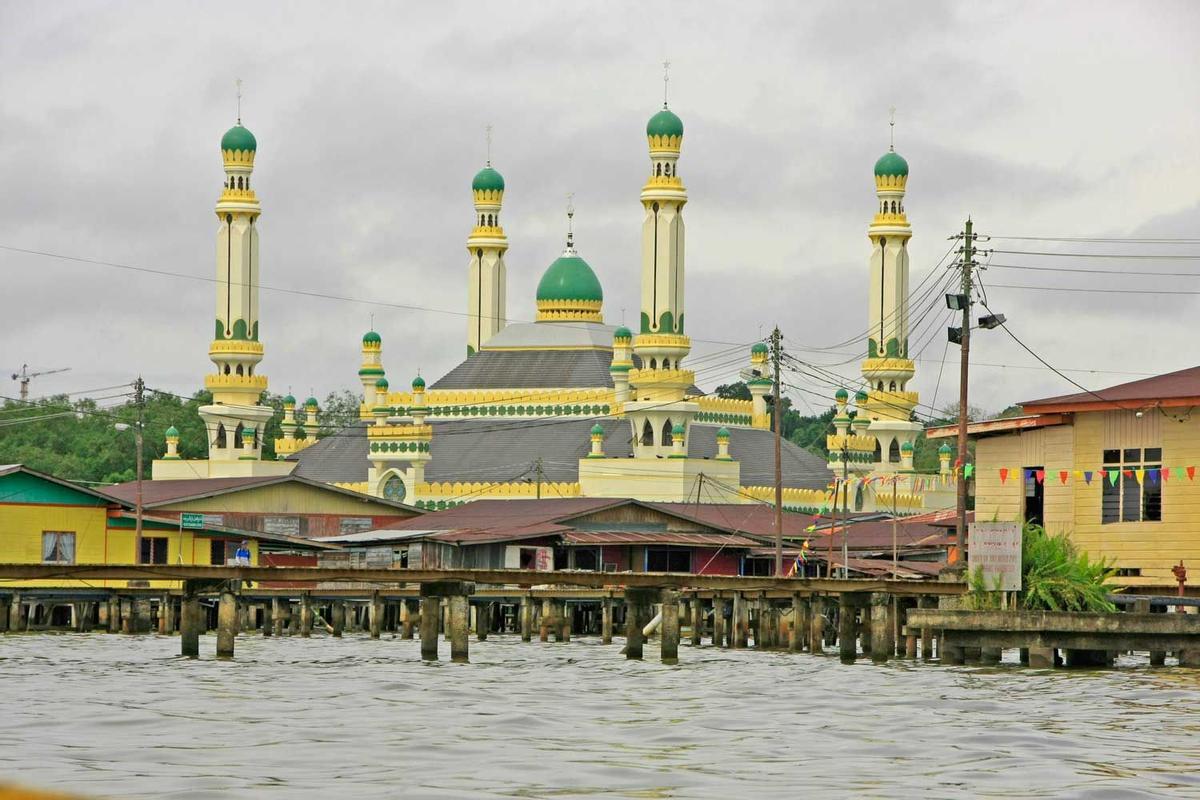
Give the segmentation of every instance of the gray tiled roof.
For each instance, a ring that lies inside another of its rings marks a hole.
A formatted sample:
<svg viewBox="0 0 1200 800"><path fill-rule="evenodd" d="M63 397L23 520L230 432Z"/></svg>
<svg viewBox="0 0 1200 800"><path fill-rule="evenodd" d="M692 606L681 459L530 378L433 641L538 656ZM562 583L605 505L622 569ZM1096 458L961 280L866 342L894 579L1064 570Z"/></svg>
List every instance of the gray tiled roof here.
<svg viewBox="0 0 1200 800"><path fill-rule="evenodd" d="M592 388L613 386L609 368L612 357L611 350L586 349L576 350L490 350L484 349L464 361L432 385L431 389Z"/></svg>
<svg viewBox="0 0 1200 800"><path fill-rule="evenodd" d="M604 450L609 457L626 458L632 456L631 431L625 419L584 419L502 420L493 419L443 421L435 422L431 450L432 460L425 471L427 481L510 481L528 473L532 464L541 457L545 480L559 482L578 481L578 462L590 449L590 429L598 421L605 428ZM346 428L291 457L300 462L294 475L327 482L365 482L368 468L365 427L365 423ZM769 430L735 428L731 430L730 452L741 464L741 483L748 486L771 485L774 477L773 436ZM831 476L825 460L785 440L782 448L783 486L797 488L825 488ZM693 424L688 448L691 458L711 458L716 455L716 425Z"/></svg>

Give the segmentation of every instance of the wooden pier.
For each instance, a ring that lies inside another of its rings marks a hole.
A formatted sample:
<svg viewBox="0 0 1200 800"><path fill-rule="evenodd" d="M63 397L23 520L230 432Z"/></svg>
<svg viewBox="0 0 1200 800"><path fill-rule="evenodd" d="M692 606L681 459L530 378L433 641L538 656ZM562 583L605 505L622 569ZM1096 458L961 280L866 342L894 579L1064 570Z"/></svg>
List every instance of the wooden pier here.
<svg viewBox="0 0 1200 800"><path fill-rule="evenodd" d="M77 588L0 589L0 632L53 627L126 633L179 634L181 655L199 657L201 634L215 629L217 657L233 658L238 635L312 637L315 631L337 638L347 631L361 631L378 640L385 631L405 640L419 637L421 659L438 660L439 636L449 641L451 661L469 662L471 634L481 641L492 635L519 635L522 641L569 642L574 635L597 635L605 645L613 642L613 630L624 630L626 659L642 659L649 636L656 633L663 663L679 662L681 638L696 646L837 654L845 664L866 657L879 664L898 657L950 664L999 661L1001 648L1018 648L1031 666L1043 665L1046 650L1064 650L1067 665L1110 663L1114 651L1147 650L1157 665L1172 651L1183 666L1200 663L1200 615L1149 614L1149 601L1140 602L1132 614L1058 616L1025 612L969 612L938 609L939 601L966 593L962 583L718 576L654 573L539 572L520 570L424 570L282 567L0 564L0 580L121 580L133 584L128 588L83 589ZM136 587L149 580L176 582L171 590Z"/></svg>

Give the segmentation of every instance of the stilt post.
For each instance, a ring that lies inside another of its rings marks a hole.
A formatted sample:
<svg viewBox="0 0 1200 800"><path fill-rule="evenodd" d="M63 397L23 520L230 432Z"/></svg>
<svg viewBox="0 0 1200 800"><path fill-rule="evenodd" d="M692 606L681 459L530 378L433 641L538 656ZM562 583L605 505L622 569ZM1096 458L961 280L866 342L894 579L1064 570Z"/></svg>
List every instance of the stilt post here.
<svg viewBox="0 0 1200 800"><path fill-rule="evenodd" d="M674 589L663 589L660 596L662 607L662 619L660 627L660 634L661 656L662 663L672 665L678 663L678 654L680 634L679 611L679 603L680 593Z"/></svg>
<svg viewBox="0 0 1200 800"><path fill-rule="evenodd" d="M218 629L216 654L218 658L232 659L234 655L235 640L238 626L238 602L237 595L229 588L224 588L220 594L218 617Z"/></svg>

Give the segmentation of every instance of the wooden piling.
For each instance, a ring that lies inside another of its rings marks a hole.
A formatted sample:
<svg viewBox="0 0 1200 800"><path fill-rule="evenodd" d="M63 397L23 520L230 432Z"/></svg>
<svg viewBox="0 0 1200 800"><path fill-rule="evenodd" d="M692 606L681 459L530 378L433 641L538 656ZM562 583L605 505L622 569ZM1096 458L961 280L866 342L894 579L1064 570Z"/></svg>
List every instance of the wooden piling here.
<svg viewBox="0 0 1200 800"><path fill-rule="evenodd" d="M412 600L405 599L400 602L399 609L400 639L409 640L413 639L414 622L420 612L415 608Z"/></svg>
<svg viewBox="0 0 1200 800"><path fill-rule="evenodd" d="M346 615L346 603L342 601L332 601L330 612L330 621L332 628L332 636L336 638L342 638L345 627Z"/></svg>
<svg viewBox="0 0 1200 800"><path fill-rule="evenodd" d="M823 654L823 646L826 602L824 598L814 597L810 600L809 649L810 654Z"/></svg>
<svg viewBox="0 0 1200 800"><path fill-rule="evenodd" d="M927 626L920 629L920 640L921 658L926 661L932 660L934 655L933 629ZM922 595L918 600L918 607L931 609L936 607L937 603L937 598L927 595Z"/></svg>
<svg viewBox="0 0 1200 800"><path fill-rule="evenodd" d="M702 602L698 596L693 595L690 601L690 642L693 647L701 647L704 623L704 615Z"/></svg>
<svg viewBox="0 0 1200 800"><path fill-rule="evenodd" d="M892 596L885 593L875 593L871 595L870 615L871 631L871 658L874 663L886 663L894 653L894 643L890 618L890 614L892 607Z"/></svg>
<svg viewBox="0 0 1200 800"><path fill-rule="evenodd" d="M625 610L626 644L624 651L627 659L640 661L643 657L644 636L642 631L643 627L650 619L649 609L655 593L653 589L626 588L624 592Z"/></svg>
<svg viewBox="0 0 1200 800"><path fill-rule="evenodd" d="M180 621L181 655L190 658L199 658L199 640L202 622L199 598L194 587L189 586L190 582L185 582L184 594L181 601L180 610Z"/></svg>
<svg viewBox="0 0 1200 800"><path fill-rule="evenodd" d="M310 595L306 592L301 595L300 604L300 636L303 638L308 638L312 636L313 620L313 610Z"/></svg>
<svg viewBox="0 0 1200 800"><path fill-rule="evenodd" d="M222 590L220 595L218 617L218 628L216 652L217 657L230 659L234 657L235 639L238 627L238 605L237 596L229 588Z"/></svg>
<svg viewBox="0 0 1200 800"><path fill-rule="evenodd" d="M449 598L449 623L448 638L450 639L451 657L452 662L465 663L469 662L469 602L466 595L454 595Z"/></svg>
<svg viewBox="0 0 1200 800"><path fill-rule="evenodd" d="M544 599L541 605L541 613L539 621L539 638L541 642L548 642L550 632L552 612L552 601L549 599Z"/></svg>
<svg viewBox="0 0 1200 800"><path fill-rule="evenodd" d="M533 622L533 601L530 595L527 593L520 598L519 615L519 623L521 642L531 642L532 638Z"/></svg>
<svg viewBox="0 0 1200 800"><path fill-rule="evenodd" d="M673 589L665 589L661 591L662 619L660 627L660 650L662 663L670 665L677 664L680 634L679 611L679 603L680 593Z"/></svg>
<svg viewBox="0 0 1200 800"><path fill-rule="evenodd" d="M856 660L857 652L857 623L856 618L857 608L851 601L851 597L848 593L844 593L839 596L839 617L838 634L839 656L842 663L851 664Z"/></svg>
<svg viewBox="0 0 1200 800"><path fill-rule="evenodd" d="M605 596L601 602L601 611L602 615L601 626L602 644L611 644L613 633L613 600L611 596Z"/></svg>
<svg viewBox="0 0 1200 800"><path fill-rule="evenodd" d="M438 661L438 631L441 614L441 601L439 597L433 596L422 596L420 600L420 651L422 659L428 661Z"/></svg>
<svg viewBox="0 0 1200 800"><path fill-rule="evenodd" d="M727 604L725 600L718 594L714 594L713 601L713 629L712 644L717 647L724 647L728 646L726 620L725 616Z"/></svg>
<svg viewBox="0 0 1200 800"><path fill-rule="evenodd" d="M734 592L732 600L732 613L730 637L731 641L730 645L731 649L739 649L748 647L748 640L749 630L747 600L741 592Z"/></svg>
<svg viewBox="0 0 1200 800"><path fill-rule="evenodd" d="M791 652L802 652L804 644L808 631L810 612L810 604L808 600L802 597L800 593L796 592L792 594L792 622L789 633L789 648Z"/></svg>
<svg viewBox="0 0 1200 800"><path fill-rule="evenodd" d="M573 611L568 605L566 601L562 600L557 603L555 607L557 618L557 641L562 642L569 642L571 637L573 624Z"/></svg>
<svg viewBox="0 0 1200 800"><path fill-rule="evenodd" d="M476 621L475 630L477 641L486 641L492 624L492 603L485 602L476 606Z"/></svg>
<svg viewBox="0 0 1200 800"><path fill-rule="evenodd" d="M368 621L370 638L375 639L381 638L382 627L384 612L383 603L377 590L373 592L368 609Z"/></svg>
<svg viewBox="0 0 1200 800"><path fill-rule="evenodd" d="M1026 648L1028 652L1027 661L1029 668L1048 669L1056 667L1055 648L1031 646Z"/></svg>
<svg viewBox="0 0 1200 800"><path fill-rule="evenodd" d="M128 597L119 597L120 619L120 630L122 634L129 635L135 632L135 624L133 609L132 599Z"/></svg>
<svg viewBox="0 0 1200 800"><path fill-rule="evenodd" d="M271 608L270 617L274 635L280 637L284 635L286 622L286 618L290 616L290 604L285 602L282 598L274 597L271 601ZM289 612L285 614L285 608L289 608Z"/></svg>
<svg viewBox="0 0 1200 800"><path fill-rule="evenodd" d="M121 631L120 610L119 598L114 594L110 594L107 600L107 631L110 633L117 633ZM17 595L14 595L13 603L15 607L19 599ZM13 631L17 630L16 626L9 626Z"/></svg>

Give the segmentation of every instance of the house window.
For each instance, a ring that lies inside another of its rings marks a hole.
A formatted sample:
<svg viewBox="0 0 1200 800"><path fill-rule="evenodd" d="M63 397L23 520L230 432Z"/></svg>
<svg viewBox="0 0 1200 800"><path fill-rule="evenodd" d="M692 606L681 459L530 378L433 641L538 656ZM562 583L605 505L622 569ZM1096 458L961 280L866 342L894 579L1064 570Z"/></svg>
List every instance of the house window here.
<svg viewBox="0 0 1200 800"><path fill-rule="evenodd" d="M600 562L600 551L597 549L583 548L576 548L572 550L573 556L573 561L572 568L577 570L598 571Z"/></svg>
<svg viewBox="0 0 1200 800"><path fill-rule="evenodd" d="M771 576L774 572L774 563L772 559L756 558L744 558L742 564L741 574L744 576Z"/></svg>
<svg viewBox="0 0 1200 800"><path fill-rule="evenodd" d="M1102 523L1150 521L1162 521L1161 448L1126 448L1122 449L1107 449L1103 451Z"/></svg>
<svg viewBox="0 0 1200 800"><path fill-rule="evenodd" d="M54 564L75 564L75 532L44 531L42 535L42 562Z"/></svg>
<svg viewBox="0 0 1200 800"><path fill-rule="evenodd" d="M164 564L168 563L168 539L165 537L143 537L141 541L141 550L139 563L146 564Z"/></svg>
<svg viewBox="0 0 1200 800"><path fill-rule="evenodd" d="M646 554L646 569L650 572L664 572L691 573L691 550L672 548L648 548Z"/></svg>
<svg viewBox="0 0 1200 800"><path fill-rule="evenodd" d="M222 566L235 563L236 553L238 546L238 542L230 540L218 539L210 541L210 564L215 565Z"/></svg>

